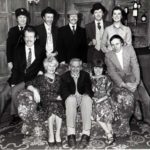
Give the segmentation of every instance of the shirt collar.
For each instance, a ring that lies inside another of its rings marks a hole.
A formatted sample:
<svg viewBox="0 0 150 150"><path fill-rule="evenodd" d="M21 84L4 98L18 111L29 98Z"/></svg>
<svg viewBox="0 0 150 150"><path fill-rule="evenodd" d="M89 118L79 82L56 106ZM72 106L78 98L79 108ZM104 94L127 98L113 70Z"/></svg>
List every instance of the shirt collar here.
<svg viewBox="0 0 150 150"><path fill-rule="evenodd" d="M51 29L51 26L47 25L44 21L44 25L46 29L46 30Z"/></svg>
<svg viewBox="0 0 150 150"><path fill-rule="evenodd" d="M75 78L73 79L78 79L80 74L80 73L76 75L71 73L71 77Z"/></svg>
<svg viewBox="0 0 150 150"><path fill-rule="evenodd" d="M28 52L29 50L30 47L32 52L34 49L34 45L31 47L25 46L25 48Z"/></svg>
<svg viewBox="0 0 150 150"><path fill-rule="evenodd" d="M95 21L96 26L99 22L102 28L103 26L103 20L102 19L99 21L95 20Z"/></svg>
<svg viewBox="0 0 150 150"><path fill-rule="evenodd" d="M119 27L116 27L114 23L113 22L113 27L117 29L120 29L118 28L122 29L123 31L123 24L121 22Z"/></svg>
<svg viewBox="0 0 150 150"><path fill-rule="evenodd" d="M19 30L21 30L21 26L23 29L24 31L25 25L23 28L22 26L18 25Z"/></svg>
<svg viewBox="0 0 150 150"><path fill-rule="evenodd" d="M123 48L120 48L122 49L118 52L114 52L119 55L120 53L120 56L123 52Z"/></svg>
<svg viewBox="0 0 150 150"><path fill-rule="evenodd" d="M69 23L69 25L72 31L72 26L76 27L74 28L76 31L77 25L78 24L73 25Z"/></svg>

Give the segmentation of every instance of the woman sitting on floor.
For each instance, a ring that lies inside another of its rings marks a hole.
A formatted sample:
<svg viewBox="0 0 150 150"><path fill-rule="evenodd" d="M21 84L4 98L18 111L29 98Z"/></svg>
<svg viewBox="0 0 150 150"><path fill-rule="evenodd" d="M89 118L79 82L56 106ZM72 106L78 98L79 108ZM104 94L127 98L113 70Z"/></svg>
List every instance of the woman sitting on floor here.
<svg viewBox="0 0 150 150"><path fill-rule="evenodd" d="M61 98L58 93L60 84L60 76L55 73L57 66L58 68L58 63L56 59L53 57L49 57L51 58L46 58L44 61L44 67L46 71L47 72L43 75L38 76L33 80L27 83L27 91L22 91L18 96L19 103L18 112L23 121L34 128L35 127L34 125L36 124L32 124L34 117L34 115L38 123L40 121L42 122L48 119L48 126L49 130L48 143L50 146L54 146L55 143L57 146L61 146L61 142L60 131L62 123L62 119L64 116L64 109L62 103ZM53 127L55 120L56 122L56 128L55 139L54 136L54 132ZM42 111L37 111L37 103L40 103L40 107L42 108ZM25 110L29 109L25 114L22 108L27 109ZM28 99L27 103L23 105L24 101ZM32 120L32 121L29 121L29 119ZM27 115L29 115L28 119ZM33 100L28 100L31 99Z"/></svg>

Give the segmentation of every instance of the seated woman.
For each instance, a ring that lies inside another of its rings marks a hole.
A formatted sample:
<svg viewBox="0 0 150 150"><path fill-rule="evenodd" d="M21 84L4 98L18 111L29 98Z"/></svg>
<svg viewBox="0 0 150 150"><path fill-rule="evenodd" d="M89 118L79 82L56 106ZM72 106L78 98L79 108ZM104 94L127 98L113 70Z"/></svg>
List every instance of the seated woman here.
<svg viewBox="0 0 150 150"><path fill-rule="evenodd" d="M112 127L112 123L114 118L114 114L112 108L111 102L112 100L110 94L111 89L112 87L112 83L108 76L104 75L104 63L100 60L94 64L93 70L93 74L95 75L91 75L92 83L92 88L94 92L94 96L93 98L94 102L94 106L93 110L96 120L103 129L105 132L107 138L106 143L111 144L114 142L114 139Z"/></svg>
<svg viewBox="0 0 150 150"><path fill-rule="evenodd" d="M51 58L46 58L44 61L44 66L46 73L42 75L37 76L34 80L31 81L26 84L28 90L32 91L32 92L26 91L26 93L24 95L28 92L27 97L31 99L31 101L25 105L27 108L30 103L34 104L32 105L37 105L37 103L40 103L42 110L42 114L41 112L36 110L35 107L35 106L30 108L32 109L29 112L31 111L33 115L32 116L36 115L41 120L45 118L45 120L48 119L48 124L49 132L48 143L50 146L54 146L55 143L55 141L57 146L61 146L61 142L60 131L62 123L62 119L64 116L64 108L62 104L61 98L59 95L60 77L60 76L55 73L57 66L58 68L58 63L56 59L53 57L49 57ZM23 93L18 94L19 104L20 106L22 100L19 98L22 98ZM54 121L56 121L56 128L55 139L54 136L54 131L53 129ZM19 109L20 107L19 105L18 110L21 118L22 118L21 110ZM31 108L34 108L35 111L33 113L33 109ZM34 97L34 103L32 97ZM26 118L27 120L29 119L27 118ZM24 121L28 122L25 120L24 120ZM26 114L27 115L30 113ZM33 118L28 118L31 119Z"/></svg>

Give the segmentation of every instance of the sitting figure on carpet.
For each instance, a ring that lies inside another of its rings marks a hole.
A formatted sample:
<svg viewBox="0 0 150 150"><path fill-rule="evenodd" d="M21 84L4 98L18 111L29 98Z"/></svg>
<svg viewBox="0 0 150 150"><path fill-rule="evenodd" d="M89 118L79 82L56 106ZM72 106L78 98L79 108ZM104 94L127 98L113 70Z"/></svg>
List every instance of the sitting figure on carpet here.
<svg viewBox="0 0 150 150"><path fill-rule="evenodd" d="M76 141L75 130L76 122L77 108L80 108L81 110L81 114L82 118L83 128L81 140L79 144L79 148L86 148L86 147L88 144L90 139L91 119L92 109L92 105L93 101L92 101L91 97L93 97L92 85L90 77L90 75L86 72L82 70L82 62L81 60L77 58L72 58L69 65L69 71L68 71L61 76L60 93L60 94L62 98L65 103L66 111L66 118L67 130L68 140L68 144L70 148L76 148Z"/></svg>
<svg viewBox="0 0 150 150"><path fill-rule="evenodd" d="M56 59L53 57L48 57L50 58L46 58L44 61L45 74L37 76L34 80L31 81L26 83L27 89L33 92L33 94L31 92L29 93L28 97L30 97L33 95L34 99L34 105L37 105L37 103L40 103L40 108L39 106L40 111L37 111L37 109L33 112L31 108L31 111L33 115L30 115L31 117L35 115L38 116L38 119L42 121L43 119L43 121L48 119L48 130L49 128L48 137L48 142L49 146L54 146L56 143L56 146L60 147L62 143L61 142L60 132L62 124L62 119L64 116L64 108L62 104L61 97L59 96L60 76L56 74L56 68L58 67L58 63ZM56 132L54 137L54 129L53 131L54 122L56 122ZM19 102L23 101L19 99ZM28 105L33 102L31 101ZM20 112L19 110L21 109L18 109L19 113ZM20 116L22 119L21 113Z"/></svg>
<svg viewBox="0 0 150 150"><path fill-rule="evenodd" d="M108 76L104 75L104 64L102 60L99 60L95 62L92 72L91 76L92 82L92 88L94 92L94 98L93 96L94 104L93 113L94 117L98 123L103 129L105 131L106 137L106 143L111 144L114 142L114 138L113 134L112 123L114 118L114 114L112 108L112 100L110 94L111 89L112 87L112 83Z"/></svg>

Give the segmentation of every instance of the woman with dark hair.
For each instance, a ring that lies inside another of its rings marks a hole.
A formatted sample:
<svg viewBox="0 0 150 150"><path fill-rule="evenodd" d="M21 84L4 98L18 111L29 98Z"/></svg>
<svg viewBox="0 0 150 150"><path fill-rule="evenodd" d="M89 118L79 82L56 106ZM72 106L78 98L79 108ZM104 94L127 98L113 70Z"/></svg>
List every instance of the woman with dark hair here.
<svg viewBox="0 0 150 150"><path fill-rule="evenodd" d="M118 6L117 6L112 10L112 14L113 24L105 28L105 29L102 39L102 51L105 53L111 51L112 49L110 42L110 38L114 35L117 34L121 36L123 38L125 46L126 45L132 45L132 36L131 29L127 26L123 25L122 21L124 16L124 12L122 8Z"/></svg>
<svg viewBox="0 0 150 150"><path fill-rule="evenodd" d="M114 138L113 134L112 123L114 118L114 114L112 108L111 101L112 101L110 93L112 87L112 83L108 76L107 76L103 74L104 70L104 64L102 60L96 61L93 67L93 75L91 75L92 83L92 87L94 94L93 101L94 99L94 108L93 110L95 117L94 117L98 123L103 129L105 132L107 139L106 138L106 143L111 144L114 142Z"/></svg>

